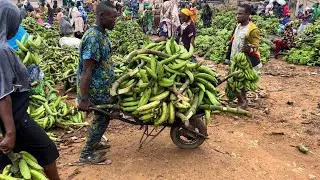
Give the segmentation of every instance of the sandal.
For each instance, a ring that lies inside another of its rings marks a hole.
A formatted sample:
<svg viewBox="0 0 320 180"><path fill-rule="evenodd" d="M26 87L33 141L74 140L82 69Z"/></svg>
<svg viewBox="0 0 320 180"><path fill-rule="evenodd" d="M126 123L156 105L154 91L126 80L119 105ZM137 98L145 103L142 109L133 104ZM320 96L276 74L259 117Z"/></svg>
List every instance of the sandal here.
<svg viewBox="0 0 320 180"><path fill-rule="evenodd" d="M112 161L107 159L105 156L102 156L98 154L91 154L93 155L89 155L84 157L80 157L79 161L78 162L80 163L87 164L104 165L104 164L109 165L113 162Z"/></svg>

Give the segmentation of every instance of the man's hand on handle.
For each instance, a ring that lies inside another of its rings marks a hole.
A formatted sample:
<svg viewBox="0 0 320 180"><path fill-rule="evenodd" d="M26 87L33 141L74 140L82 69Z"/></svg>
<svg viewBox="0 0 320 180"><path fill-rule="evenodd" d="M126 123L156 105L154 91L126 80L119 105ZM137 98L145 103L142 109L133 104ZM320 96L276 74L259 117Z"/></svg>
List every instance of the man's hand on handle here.
<svg viewBox="0 0 320 180"><path fill-rule="evenodd" d="M86 111L86 112L90 111L89 107L93 105L90 101L89 99L81 99L79 105L78 104L78 109L82 111Z"/></svg>

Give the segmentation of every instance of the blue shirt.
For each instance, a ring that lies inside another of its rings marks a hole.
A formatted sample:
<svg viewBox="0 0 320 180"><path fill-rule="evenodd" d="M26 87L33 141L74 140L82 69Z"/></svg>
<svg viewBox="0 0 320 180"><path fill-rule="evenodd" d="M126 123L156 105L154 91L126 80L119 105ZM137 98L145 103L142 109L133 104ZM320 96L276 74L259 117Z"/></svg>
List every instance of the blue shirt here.
<svg viewBox="0 0 320 180"><path fill-rule="evenodd" d="M289 17L285 17L282 21L282 25L286 25L289 21L290 23L290 18Z"/></svg>
<svg viewBox="0 0 320 180"><path fill-rule="evenodd" d="M89 99L92 103L97 105L100 104L105 104L109 102L109 90L112 84L115 80L114 68L113 63L111 60L111 44L106 31L100 29L96 26L94 26L89 28L89 29L84 35L81 41L80 50L80 59L78 67L77 76L77 90L78 102L81 98L80 85L80 81L83 69L84 62L91 59L96 61L94 69L92 73L92 82L90 86L88 91Z"/></svg>
<svg viewBox="0 0 320 180"><path fill-rule="evenodd" d="M29 35L28 34L24 28L20 25L19 24L19 28L18 31L14 37L9 40L8 41L9 46L14 50L18 51L16 50L18 50L18 46L16 42L16 40L19 40L20 41L24 35L25 34L27 34L27 38L25 39L27 39Z"/></svg>

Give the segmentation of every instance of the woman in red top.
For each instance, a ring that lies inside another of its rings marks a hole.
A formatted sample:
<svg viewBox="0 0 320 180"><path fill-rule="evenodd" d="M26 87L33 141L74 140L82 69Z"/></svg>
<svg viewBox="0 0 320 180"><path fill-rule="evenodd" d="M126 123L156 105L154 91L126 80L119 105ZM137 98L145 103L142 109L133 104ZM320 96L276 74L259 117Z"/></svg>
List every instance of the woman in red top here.
<svg viewBox="0 0 320 180"><path fill-rule="evenodd" d="M283 17L287 17L286 16L290 15L290 12L288 4L285 4L284 8L283 6Z"/></svg>

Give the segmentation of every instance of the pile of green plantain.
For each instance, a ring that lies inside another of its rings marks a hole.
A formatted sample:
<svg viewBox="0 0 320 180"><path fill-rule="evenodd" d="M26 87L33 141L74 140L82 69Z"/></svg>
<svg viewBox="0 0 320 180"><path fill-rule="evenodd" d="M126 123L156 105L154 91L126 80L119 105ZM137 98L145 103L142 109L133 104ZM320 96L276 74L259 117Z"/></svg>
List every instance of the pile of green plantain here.
<svg viewBox="0 0 320 180"><path fill-rule="evenodd" d="M34 84L31 93L31 99L30 104L27 111L30 116L44 129L50 129L57 126L62 128L71 127L76 127L88 125L85 120L83 112L78 111L75 107L68 104L62 101L68 98L68 96L59 96L59 91L53 88L49 81L43 81Z"/></svg>
<svg viewBox="0 0 320 180"><path fill-rule="evenodd" d="M220 63L224 62L227 49L227 44L230 40L232 35L232 30L236 27L235 16L235 11L231 9L226 9L228 10L219 11L215 14L213 18L211 27L207 28L198 25L197 34L195 41L197 54L202 57L203 55L206 60L211 60ZM202 24L199 18L197 24Z"/></svg>
<svg viewBox="0 0 320 180"><path fill-rule="evenodd" d="M34 39L34 35L30 35L27 39L27 35L25 34L20 41L16 40L17 46L18 44L18 49L16 52L16 53L22 61L25 66L31 65L32 64L39 65L40 61L39 56L40 51L39 50L40 46L42 42L42 38L39 34L35 40Z"/></svg>
<svg viewBox="0 0 320 180"><path fill-rule="evenodd" d="M253 16L252 17L252 22L261 30L263 34L273 35L277 35L278 34L278 30L280 25L280 19L274 16L275 15L267 16L261 16L255 15Z"/></svg>
<svg viewBox="0 0 320 180"><path fill-rule="evenodd" d="M21 24L26 30L29 34L38 35L39 35L45 40L42 42L51 46L57 46L60 38L59 31L58 29L54 28L48 29L38 23L35 19L31 17L24 18Z"/></svg>
<svg viewBox="0 0 320 180"><path fill-rule="evenodd" d="M26 35L19 41L17 43L19 48L16 52L19 57L26 67L34 64L40 67L44 74L44 80L36 83L32 88L32 93L30 105L28 109L28 112L33 119L42 127L46 130L56 126L65 128L72 126L81 126L88 125L84 121L83 113L77 111L75 107L64 102L62 100L68 98L59 96L59 92L55 88L57 84L62 83L67 91L75 90L76 82L75 78L79 59L79 52L77 49L70 47L64 47L60 48L57 44L51 45L45 43L45 39L42 35L46 36L46 31L52 31L39 26L37 22L34 24L33 19L28 18L23 21L23 25L28 24L27 28L36 28L34 32L27 37ZM51 43L57 43L56 41Z"/></svg>
<svg viewBox="0 0 320 180"><path fill-rule="evenodd" d="M62 82L64 86L65 90L75 90L76 86L76 75L77 67L79 59L79 51L72 47L66 47L68 46L62 48L58 47L49 46L42 44L42 39L39 34L36 39L32 34L27 39L25 35L21 41L16 40L19 48L16 52L19 57L25 65L27 67L32 64L36 65L40 67L44 74L44 79L52 81L56 83Z"/></svg>
<svg viewBox="0 0 320 180"><path fill-rule="evenodd" d="M43 27L36 22L32 17L28 17L22 21L22 24L31 35L27 38L26 34L20 41L17 42L19 48L17 54L26 66L34 64L40 67L44 73L45 79L53 81L57 84L60 82L62 82L66 90L75 90L76 82L75 78L79 59L79 50L75 48L66 46L62 47L58 47L59 34L56 29L51 30Z"/></svg>
<svg viewBox="0 0 320 180"><path fill-rule="evenodd" d="M165 42L155 43L151 43L142 49L131 52L127 57L126 71L120 74L119 78L113 83L109 94L120 99L119 103L123 111L131 113L139 118L142 122L151 122L156 126L175 123L178 119L188 126L189 119L195 115L201 109L205 114L206 123L209 123L211 110L217 110L232 112L237 112L232 109L220 106L219 95L216 87L219 83L219 79L216 73L206 66L195 62L191 62L190 59L194 53L194 49L191 44L189 52L182 45L178 45L172 38ZM107 108L109 105L98 105L97 108Z"/></svg>
<svg viewBox="0 0 320 180"><path fill-rule="evenodd" d="M109 32L110 42L111 40L112 49L113 53L119 55L124 56L134 50L142 48L144 42L146 38L144 33L143 33L142 29L137 22L132 20L126 21L122 19L118 19L116 23L115 28L111 31Z"/></svg>
<svg viewBox="0 0 320 180"><path fill-rule="evenodd" d="M68 91L75 90L76 88L76 76L77 68L79 60L79 50L73 47L65 46L61 48L59 47L52 47L48 47L43 49L43 53L41 55L41 59L42 59L39 65L42 71L44 72L46 81L47 80L51 80L55 82L57 85L60 81L63 85L64 89Z"/></svg>

